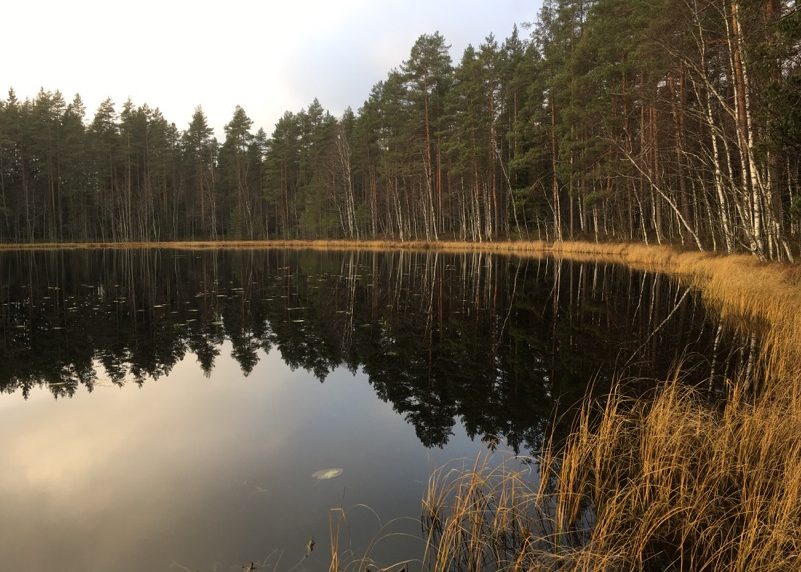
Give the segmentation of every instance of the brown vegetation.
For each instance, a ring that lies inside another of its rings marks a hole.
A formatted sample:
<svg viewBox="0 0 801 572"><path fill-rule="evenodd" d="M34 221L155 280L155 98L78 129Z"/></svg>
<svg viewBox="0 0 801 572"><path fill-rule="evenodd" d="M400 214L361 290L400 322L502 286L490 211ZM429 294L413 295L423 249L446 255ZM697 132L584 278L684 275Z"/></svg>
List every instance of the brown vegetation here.
<svg viewBox="0 0 801 572"><path fill-rule="evenodd" d="M801 358L801 287L795 267L761 264L748 257L713 257L655 248L619 246L600 252L605 257L615 255L631 266L664 270L700 287L709 303L714 305L737 326L758 323L764 328L761 358L741 378L728 380L727 399L722 406L708 403L696 391L680 383L680 370L649 398L630 400L615 390L601 407L587 402L566 443L547 449L539 460L540 485L518 471L480 468L462 473L442 486L433 486L423 505L429 522L433 570L509 569L652 570L797 570L801 564ZM572 258L589 255L586 245L563 245L555 250Z"/></svg>

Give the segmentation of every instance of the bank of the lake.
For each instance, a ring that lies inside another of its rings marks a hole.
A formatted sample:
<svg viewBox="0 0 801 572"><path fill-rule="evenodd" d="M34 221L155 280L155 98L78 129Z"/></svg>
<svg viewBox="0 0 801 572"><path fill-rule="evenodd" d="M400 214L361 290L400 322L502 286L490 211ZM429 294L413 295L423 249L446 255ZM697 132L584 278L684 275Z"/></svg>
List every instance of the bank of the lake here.
<svg viewBox="0 0 801 572"><path fill-rule="evenodd" d="M548 247L549 253L574 259L616 259L632 267L669 273L700 288L707 303L717 308L737 328L763 332L760 356L736 377L728 380L724 405L711 403L695 390L681 383L681 368L651 396L633 400L614 390L602 404L587 402L566 443L547 449L540 460L541 479L537 490L529 489L521 474L479 469L451 478L435 478L424 504L429 523L430 558L436 569L466 569L479 562L501 569L797 570L801 551L801 360L801 273L796 266L762 263L749 256L724 256L637 245L562 244ZM525 252L526 247L511 245L498 247Z"/></svg>

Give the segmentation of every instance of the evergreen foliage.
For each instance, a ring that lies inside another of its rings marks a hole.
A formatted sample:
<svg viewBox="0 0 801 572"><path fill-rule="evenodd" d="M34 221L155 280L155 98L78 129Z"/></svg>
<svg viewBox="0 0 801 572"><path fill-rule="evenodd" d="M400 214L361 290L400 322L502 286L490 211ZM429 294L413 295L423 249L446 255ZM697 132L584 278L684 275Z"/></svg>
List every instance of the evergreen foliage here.
<svg viewBox="0 0 801 572"><path fill-rule="evenodd" d="M0 104L0 240L7 242L305 238L365 238L490 240L508 238L617 240L683 244L700 250L749 251L764 259L792 259L801 229L801 116L801 15L793 0L546 0L528 39L516 30L503 43L490 36L477 47L469 46L456 66L441 34L421 35L402 64L374 87L362 107L335 119L316 99L305 109L282 116L268 137L238 106L218 143L200 106L182 132L155 108L103 101L88 124L80 95L68 103L60 92L41 90L34 99L20 101L12 90Z"/></svg>

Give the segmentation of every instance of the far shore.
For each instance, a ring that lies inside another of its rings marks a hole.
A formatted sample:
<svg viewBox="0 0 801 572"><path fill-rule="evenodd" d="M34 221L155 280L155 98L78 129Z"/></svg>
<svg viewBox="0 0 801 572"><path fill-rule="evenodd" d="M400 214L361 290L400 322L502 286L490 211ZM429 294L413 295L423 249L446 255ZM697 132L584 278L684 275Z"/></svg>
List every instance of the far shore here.
<svg viewBox="0 0 801 572"><path fill-rule="evenodd" d="M355 239L270 239L268 240L199 240L177 241L120 241L62 242L0 243L0 251L21 250L96 249L165 249L188 250L215 249L279 249L362 250L430 250L453 251L534 251L541 252L564 251L594 253L617 253L622 246L639 246L639 243L598 243L583 241L550 242L537 240L497 241L475 242L471 241L439 240Z"/></svg>
<svg viewBox="0 0 801 572"><path fill-rule="evenodd" d="M640 242L616 242L568 241L552 242L539 240L471 241L443 240L429 241L423 240L371 239L358 240L348 239L275 239L271 240L234 240L95 242L64 242L0 243L0 251L95 250L214 250L253 250L286 249L331 251L429 251L448 253L492 253L522 256L558 256L580 261L607 261L624 263L634 268L663 271L680 274L688 273L687 263L713 259L737 259L739 264L752 264L776 268L795 269L795 265L784 263L760 263L756 257L743 253L726 254L719 251L700 251L675 245L647 245ZM702 268L694 267L691 274L706 274Z"/></svg>

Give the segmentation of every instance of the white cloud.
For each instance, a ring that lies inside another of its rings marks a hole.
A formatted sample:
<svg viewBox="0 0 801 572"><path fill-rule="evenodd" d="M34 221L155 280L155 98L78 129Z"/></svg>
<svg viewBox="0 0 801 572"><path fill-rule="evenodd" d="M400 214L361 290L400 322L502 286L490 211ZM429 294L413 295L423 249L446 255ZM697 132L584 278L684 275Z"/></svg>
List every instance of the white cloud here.
<svg viewBox="0 0 801 572"><path fill-rule="evenodd" d="M284 110L299 110L316 97L337 115L349 105L358 109L374 83L382 79L389 69L402 63L417 36L439 30L452 45L455 61L468 42L479 44L490 31L502 38L510 32L513 24L535 19L539 0L390 0L379 2L364 0L298 0L286 2L231 0L224 2L141 0L136 3L113 3L94 0L24 2L19 0L4 6L4 31L0 38L0 50L5 54L0 67L0 90L14 87L21 98L34 96L40 87L61 90L68 99L79 91L91 113L107 95L120 105L130 96L135 102L158 106L169 120L184 128L196 104L201 104L220 135L236 104L243 106L258 126L269 132Z"/></svg>

